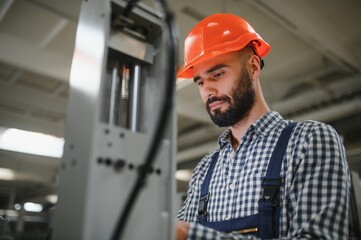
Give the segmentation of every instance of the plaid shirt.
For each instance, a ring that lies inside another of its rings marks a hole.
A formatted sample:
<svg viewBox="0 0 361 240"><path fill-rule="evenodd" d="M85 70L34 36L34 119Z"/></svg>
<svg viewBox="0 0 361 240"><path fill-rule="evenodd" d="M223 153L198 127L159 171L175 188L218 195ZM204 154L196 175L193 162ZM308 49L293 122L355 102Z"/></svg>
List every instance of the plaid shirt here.
<svg viewBox="0 0 361 240"><path fill-rule="evenodd" d="M298 123L293 131L288 144L282 165L281 171L282 185L280 191L280 203L281 207L280 222L280 238L285 239L348 239L348 208L350 188L350 181L344 148L335 130L328 125L313 121L304 121ZM262 195L261 181L266 172L269 160L282 130L288 123L276 112L269 112L250 126L240 141L238 148L234 152L230 139L230 130L226 130L219 138L219 145L220 149L219 158L214 169L209 188L211 194L207 208L209 221L221 221L250 215L258 213L258 202ZM197 223L197 210L201 187L210 164L213 153L204 157L194 170L187 193L187 197L176 219L190 222L190 226L187 239L257 239L251 236L244 236L234 233L229 234L218 232Z"/></svg>

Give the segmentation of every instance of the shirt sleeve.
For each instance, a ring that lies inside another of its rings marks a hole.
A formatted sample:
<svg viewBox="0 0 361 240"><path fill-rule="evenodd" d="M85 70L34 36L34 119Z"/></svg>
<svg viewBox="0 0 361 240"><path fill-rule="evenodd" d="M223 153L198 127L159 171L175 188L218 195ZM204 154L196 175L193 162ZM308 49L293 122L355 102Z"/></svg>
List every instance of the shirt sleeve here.
<svg viewBox="0 0 361 240"><path fill-rule="evenodd" d="M285 197L283 207L287 208L281 222L281 239L348 239L348 211L350 188L350 178L343 145L338 135L334 129L328 125L320 123L316 123L307 129L304 129L306 135L299 143L298 150L295 157L294 165L287 174L291 174L292 183L285 190ZM208 239L218 240L231 239L257 239L256 237L237 234L230 234L219 232L192 221L190 224L187 240Z"/></svg>
<svg viewBox="0 0 361 240"><path fill-rule="evenodd" d="M197 217L198 203L200 186L199 185L201 179L203 180L205 176L206 172L205 170L209 168L208 167L210 160L210 155L205 155L207 156L203 157L199 164L198 164L194 170L190 181L188 187L186 200L183 202L182 206L177 215L177 220L179 220L189 222L193 222L197 221Z"/></svg>
<svg viewBox="0 0 361 240"><path fill-rule="evenodd" d="M177 220L184 221L190 222L189 221L189 219L186 219L186 212L188 207L189 209L190 202L192 198L191 196L192 192L191 188L192 190L191 182L190 183L188 186L187 197L183 203L180 210L178 212L177 216Z"/></svg>
<svg viewBox="0 0 361 240"><path fill-rule="evenodd" d="M331 126L321 123L315 123L309 130L305 128L307 135L303 143L298 157L296 166L291 174L293 175L292 183L286 194L285 201L288 223L283 223L283 225L288 224L289 228L284 234L294 238L327 239L348 239L348 214L350 187L351 185L344 147L337 133Z"/></svg>

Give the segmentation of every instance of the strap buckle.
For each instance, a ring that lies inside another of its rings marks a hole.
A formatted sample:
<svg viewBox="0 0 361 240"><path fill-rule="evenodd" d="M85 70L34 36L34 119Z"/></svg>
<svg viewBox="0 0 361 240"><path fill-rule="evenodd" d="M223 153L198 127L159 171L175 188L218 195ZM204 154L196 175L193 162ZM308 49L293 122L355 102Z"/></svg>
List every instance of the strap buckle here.
<svg viewBox="0 0 361 240"><path fill-rule="evenodd" d="M263 194L261 200L262 201L271 201L273 206L277 206L278 202L278 197L279 189L281 185L281 178L274 179L270 178L264 178L262 182Z"/></svg>
<svg viewBox="0 0 361 240"><path fill-rule="evenodd" d="M208 200L209 200L210 193L208 192L207 194L200 197L198 208L198 214L199 216L203 214L206 214Z"/></svg>
<svg viewBox="0 0 361 240"><path fill-rule="evenodd" d="M269 200L273 201L275 198L278 187L272 186L267 186L263 187L263 194L262 199L265 200Z"/></svg>

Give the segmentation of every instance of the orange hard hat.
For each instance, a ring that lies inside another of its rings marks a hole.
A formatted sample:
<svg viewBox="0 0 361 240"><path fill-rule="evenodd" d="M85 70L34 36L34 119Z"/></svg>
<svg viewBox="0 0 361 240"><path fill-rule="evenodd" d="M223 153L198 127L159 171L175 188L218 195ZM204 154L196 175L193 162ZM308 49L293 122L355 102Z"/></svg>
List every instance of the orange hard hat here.
<svg viewBox="0 0 361 240"><path fill-rule="evenodd" d="M230 14L215 14L205 18L194 27L185 39L184 52L184 67L178 72L177 76L183 78L190 78L194 77L193 66L203 61L222 54L242 49L250 43L252 43L253 48L258 56L262 58L269 52L271 48L269 44L262 39L260 35L256 33L252 26L245 20L238 16Z"/></svg>

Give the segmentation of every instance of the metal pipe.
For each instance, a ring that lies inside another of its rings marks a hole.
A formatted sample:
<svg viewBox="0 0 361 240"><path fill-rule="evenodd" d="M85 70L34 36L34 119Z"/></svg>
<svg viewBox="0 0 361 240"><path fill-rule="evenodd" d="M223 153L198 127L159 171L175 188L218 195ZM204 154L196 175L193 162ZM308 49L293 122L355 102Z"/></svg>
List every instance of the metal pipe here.
<svg viewBox="0 0 361 240"><path fill-rule="evenodd" d="M109 125L114 124L114 113L115 109L116 93L116 89L118 78L118 71L117 67L114 67L112 71L111 85L110 94L110 100L109 105L110 103L109 110L109 116L108 123L111 124Z"/></svg>
<svg viewBox="0 0 361 240"><path fill-rule="evenodd" d="M136 132L138 130L139 114L139 107L140 89L141 73L141 69L139 65L135 64L133 70L133 75L132 94L130 110L130 128L132 132Z"/></svg>

